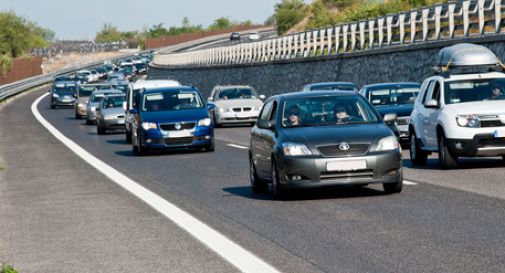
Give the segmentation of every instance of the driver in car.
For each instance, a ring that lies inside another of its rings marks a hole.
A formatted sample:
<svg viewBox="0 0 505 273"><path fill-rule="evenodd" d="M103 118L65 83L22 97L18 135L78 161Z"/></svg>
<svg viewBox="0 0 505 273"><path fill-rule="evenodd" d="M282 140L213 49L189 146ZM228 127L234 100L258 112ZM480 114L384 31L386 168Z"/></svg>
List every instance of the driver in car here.
<svg viewBox="0 0 505 273"><path fill-rule="evenodd" d="M345 106L341 105L337 105L334 107L334 111L336 120L336 124L344 124L354 120L354 118L348 114Z"/></svg>

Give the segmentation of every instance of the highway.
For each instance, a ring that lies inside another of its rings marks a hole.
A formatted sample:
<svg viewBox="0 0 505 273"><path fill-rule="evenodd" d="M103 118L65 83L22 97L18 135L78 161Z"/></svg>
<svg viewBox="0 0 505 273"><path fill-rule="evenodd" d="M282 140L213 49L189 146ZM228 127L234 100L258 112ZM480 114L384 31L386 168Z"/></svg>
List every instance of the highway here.
<svg viewBox="0 0 505 273"><path fill-rule="evenodd" d="M184 210L232 240L281 272L502 272L505 267L505 179L503 161L499 159L465 159L460 169L445 171L439 169L434 157L424 169L413 168L408 161L408 151L404 151L405 178L408 183L401 194L384 195L381 187L337 188L293 192L288 200L276 201L268 194L253 194L249 188L247 148L250 127L216 128L216 151L211 153L199 152L163 152L140 157L134 156L130 145L126 144L123 132L99 136L94 126L86 126L84 120L74 120L73 109L50 109L47 97L42 100L37 109L46 120L81 147L128 177ZM0 141L0 152L7 167L0 175L0 179L11 181L24 174L13 171L12 166L27 166L31 176L51 177L51 167L71 161L70 169L58 174L60 178L45 182L54 192L73 183L81 184L78 189L90 183L89 199L99 195L101 200L96 206L109 206L106 211L119 214L118 221L103 215L96 219L106 234L90 234L86 243L72 240L71 245L83 247L82 258L69 259L79 265L83 260L96 261L101 260L89 252L106 247L110 252L104 256L137 268L150 264L148 272L232 272L236 269L167 220L100 175L56 140L38 123L30 112L30 105L46 91L39 90L14 101L1 109L1 126ZM71 237L71 233L42 224L39 232L29 229L14 239L24 241L26 245L9 245L13 251L26 260L38 253L22 254L22 246L29 246L25 236L51 236L61 247L68 244L56 234L63 233ZM17 217L6 213L5 207L16 195L4 188L0 192L0 217ZM55 255L65 255L65 249L54 248L59 252L50 254L43 244L35 244L47 259ZM146 242L139 245L125 238L136 224L134 239ZM109 261L107 265L111 272L121 268ZM0 231L15 228L1 222ZM62 185L61 175L68 176L68 185ZM125 236L118 236L114 228L125 231ZM78 232L84 227L77 225L78 239L85 235ZM111 247L104 243L104 237L109 236ZM134 248L133 254L119 251ZM26 141L21 148L11 146ZM32 194L36 197L36 191L45 189L34 188ZM38 158L37 164L30 164L34 158ZM77 188L66 193L76 194ZM112 222L116 224L109 227L103 227ZM122 226L125 221L129 228Z"/></svg>

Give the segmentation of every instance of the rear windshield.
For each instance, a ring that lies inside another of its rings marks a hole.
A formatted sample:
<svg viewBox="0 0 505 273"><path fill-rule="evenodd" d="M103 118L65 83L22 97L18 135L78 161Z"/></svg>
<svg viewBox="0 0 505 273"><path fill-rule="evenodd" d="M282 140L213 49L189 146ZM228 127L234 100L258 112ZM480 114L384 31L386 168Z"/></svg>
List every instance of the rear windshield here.
<svg viewBox="0 0 505 273"><path fill-rule="evenodd" d="M453 104L469 102L473 102L493 100L505 100L505 79L485 79L483 80L471 80L447 82L445 84L445 92L444 94L445 104Z"/></svg>
<svg viewBox="0 0 505 273"><path fill-rule="evenodd" d="M181 90L181 91L164 92L147 94L143 96L142 107L142 111L146 112L169 111L186 110L188 109L201 108L204 106L198 93L194 91Z"/></svg>
<svg viewBox="0 0 505 273"><path fill-rule="evenodd" d="M413 104L420 90L420 85L391 85L393 86L388 86L372 87L368 89L367 95L367 99L375 106L399 105L408 104Z"/></svg>

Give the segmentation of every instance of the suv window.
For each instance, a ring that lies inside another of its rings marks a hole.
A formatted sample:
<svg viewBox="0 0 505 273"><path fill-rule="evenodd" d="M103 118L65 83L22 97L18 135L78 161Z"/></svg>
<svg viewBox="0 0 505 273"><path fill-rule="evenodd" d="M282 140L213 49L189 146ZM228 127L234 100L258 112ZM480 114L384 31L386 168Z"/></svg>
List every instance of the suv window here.
<svg viewBox="0 0 505 273"><path fill-rule="evenodd" d="M422 101L423 106L426 103L428 95L428 93L430 93L433 88L435 82L433 81L431 81L426 89L423 94Z"/></svg>
<svg viewBox="0 0 505 273"><path fill-rule="evenodd" d="M435 83L431 97L431 99L435 100L440 103L440 85L438 81L435 81Z"/></svg>

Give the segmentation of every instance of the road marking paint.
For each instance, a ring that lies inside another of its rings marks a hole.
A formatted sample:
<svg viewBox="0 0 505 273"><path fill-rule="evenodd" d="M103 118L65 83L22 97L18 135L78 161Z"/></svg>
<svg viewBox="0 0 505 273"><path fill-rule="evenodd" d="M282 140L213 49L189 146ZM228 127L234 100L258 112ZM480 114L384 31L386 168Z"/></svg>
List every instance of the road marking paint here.
<svg viewBox="0 0 505 273"><path fill-rule="evenodd" d="M41 124L54 136L66 146L89 164L95 168L114 182L128 191L132 194L140 199L183 229L223 258L242 272L279 272L275 268L229 239L225 236L158 195L142 186L94 156L65 136L41 116L37 108L38 105L43 98L50 94L46 93L33 102L31 106L32 113Z"/></svg>
<svg viewBox="0 0 505 273"><path fill-rule="evenodd" d="M403 184L408 185L418 185L418 183L410 181L404 180L403 179Z"/></svg>
<svg viewBox="0 0 505 273"><path fill-rule="evenodd" d="M236 148L241 149L247 149L249 148L244 146L233 144L227 144L227 146Z"/></svg>

